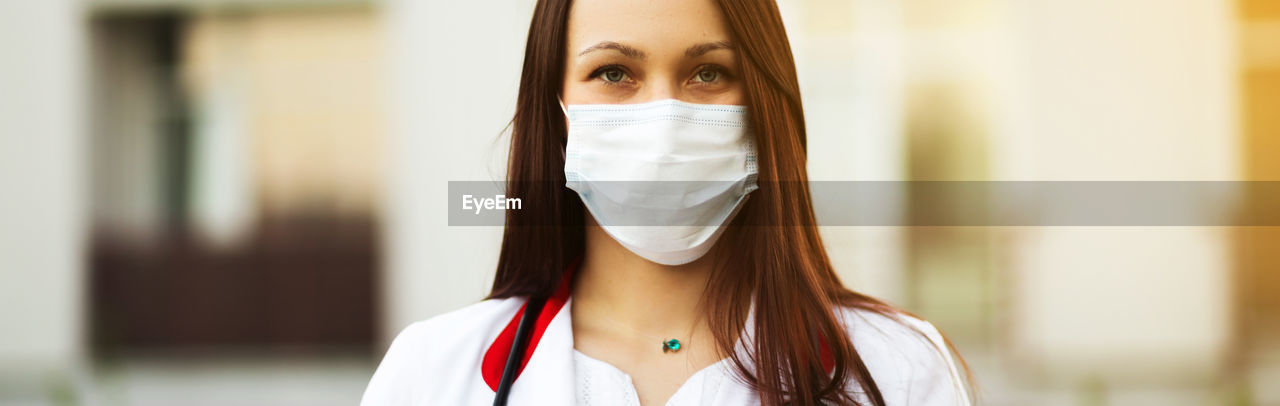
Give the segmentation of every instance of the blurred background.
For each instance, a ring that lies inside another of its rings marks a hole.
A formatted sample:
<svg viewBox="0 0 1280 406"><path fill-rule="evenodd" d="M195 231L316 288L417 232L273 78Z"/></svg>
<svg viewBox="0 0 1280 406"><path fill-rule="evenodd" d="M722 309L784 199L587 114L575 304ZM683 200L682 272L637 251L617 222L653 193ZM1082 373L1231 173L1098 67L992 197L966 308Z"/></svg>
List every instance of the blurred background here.
<svg viewBox="0 0 1280 406"><path fill-rule="evenodd" d="M355 405L390 339L407 324L481 300L491 281L501 229L447 226L447 181L502 179L506 151L503 130L511 116L532 1L475 2L320 0L0 0L0 405ZM800 73L809 131L810 173L814 180L1109 180L1280 181L1280 0L780 0ZM947 333L974 369L985 405L1280 405L1280 227L1164 227L823 227L827 248L847 284L925 316ZM885 209L905 218L938 208L903 191Z"/></svg>

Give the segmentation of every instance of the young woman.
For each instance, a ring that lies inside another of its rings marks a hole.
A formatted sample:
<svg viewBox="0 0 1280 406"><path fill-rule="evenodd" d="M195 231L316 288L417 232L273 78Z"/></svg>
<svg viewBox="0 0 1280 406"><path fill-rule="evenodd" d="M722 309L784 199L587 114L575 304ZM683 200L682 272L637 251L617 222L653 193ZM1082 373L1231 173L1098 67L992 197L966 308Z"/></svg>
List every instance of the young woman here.
<svg viewBox="0 0 1280 406"><path fill-rule="evenodd" d="M530 27L512 135L507 194L525 201L522 210L509 210L494 288L486 301L409 326L395 340L364 394L363 405L476 405L507 402L518 405L817 405L969 405L965 384L942 336L929 324L843 286L832 269L816 228L807 185L805 129L793 58L776 5L766 0L539 0Z"/></svg>

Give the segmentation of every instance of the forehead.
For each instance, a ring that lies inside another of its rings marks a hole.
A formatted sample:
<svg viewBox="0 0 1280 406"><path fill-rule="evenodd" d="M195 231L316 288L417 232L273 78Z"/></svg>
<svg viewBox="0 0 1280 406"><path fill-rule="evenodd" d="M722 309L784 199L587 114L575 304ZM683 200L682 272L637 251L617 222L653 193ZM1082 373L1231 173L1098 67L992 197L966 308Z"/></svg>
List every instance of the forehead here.
<svg viewBox="0 0 1280 406"><path fill-rule="evenodd" d="M627 44L651 53L682 52L686 46L699 43L730 40L730 35L720 9L713 0L575 0L570 11L568 26L568 51L572 54L601 41L612 41Z"/></svg>

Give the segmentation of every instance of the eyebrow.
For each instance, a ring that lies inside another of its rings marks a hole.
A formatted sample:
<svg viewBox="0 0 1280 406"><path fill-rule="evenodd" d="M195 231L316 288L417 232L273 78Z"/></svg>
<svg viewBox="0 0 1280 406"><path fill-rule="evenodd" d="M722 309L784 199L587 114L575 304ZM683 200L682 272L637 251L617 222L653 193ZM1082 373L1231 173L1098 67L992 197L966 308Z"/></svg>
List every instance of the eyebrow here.
<svg viewBox="0 0 1280 406"><path fill-rule="evenodd" d="M610 41L603 41L587 48L578 54L581 56L591 52L602 50L614 50L629 58L640 60L646 60L648 55L644 52L634 47L616 42Z"/></svg>
<svg viewBox="0 0 1280 406"><path fill-rule="evenodd" d="M629 58L640 60L647 60L647 54L637 48L624 44L612 41L602 41L585 49L578 54L580 56L596 51L607 50L613 50L618 52ZM686 57L697 57L712 51L724 49L732 49L733 47L731 43L727 41L717 41L704 43L694 45L686 49L685 53Z"/></svg>
<svg viewBox="0 0 1280 406"><path fill-rule="evenodd" d="M718 41L714 42L711 42L699 44L689 47L685 52L686 57L697 57L715 50L726 49L732 49L732 44L727 41Z"/></svg>

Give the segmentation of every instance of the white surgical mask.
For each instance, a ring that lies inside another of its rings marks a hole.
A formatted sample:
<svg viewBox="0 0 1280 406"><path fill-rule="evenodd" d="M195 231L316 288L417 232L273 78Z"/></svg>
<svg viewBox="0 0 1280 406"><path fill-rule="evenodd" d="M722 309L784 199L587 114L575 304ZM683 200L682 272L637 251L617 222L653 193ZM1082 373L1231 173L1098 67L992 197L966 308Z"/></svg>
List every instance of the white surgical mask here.
<svg viewBox="0 0 1280 406"><path fill-rule="evenodd" d="M658 264L677 265L692 262L708 252L750 192L757 188L756 152L749 132L746 109L742 106L689 104L675 100L663 100L641 104L619 105L570 105L565 108L568 119L568 136L565 160L566 186L577 192L599 225L620 244L640 256Z"/></svg>

